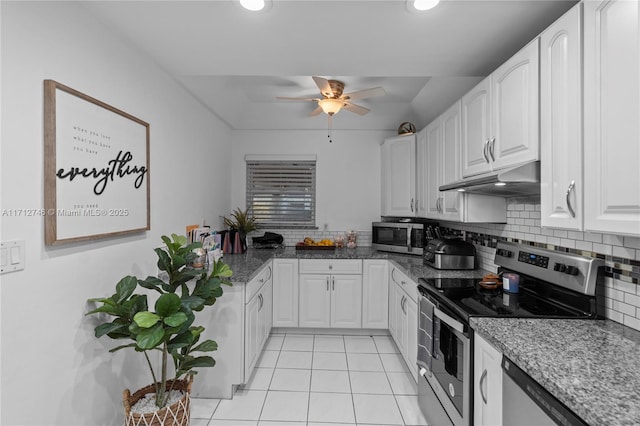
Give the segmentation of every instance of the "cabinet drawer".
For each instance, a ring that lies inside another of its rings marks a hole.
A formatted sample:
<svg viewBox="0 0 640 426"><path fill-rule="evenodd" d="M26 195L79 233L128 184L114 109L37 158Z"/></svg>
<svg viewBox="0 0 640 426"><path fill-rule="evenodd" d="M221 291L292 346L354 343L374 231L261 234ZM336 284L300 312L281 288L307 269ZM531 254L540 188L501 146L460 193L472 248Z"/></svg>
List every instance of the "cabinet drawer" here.
<svg viewBox="0 0 640 426"><path fill-rule="evenodd" d="M342 259L301 259L299 262L299 270L300 274L362 274L362 260Z"/></svg>
<svg viewBox="0 0 640 426"><path fill-rule="evenodd" d="M253 279L246 284L245 297L245 303L248 303L257 292L259 292L260 288L272 278L272 271L271 260L258 273Z"/></svg>
<svg viewBox="0 0 640 426"><path fill-rule="evenodd" d="M418 295L417 284L405 274L396 267L391 265L390 276L390 282L395 284L399 286L407 295L410 299L417 303L418 300Z"/></svg>

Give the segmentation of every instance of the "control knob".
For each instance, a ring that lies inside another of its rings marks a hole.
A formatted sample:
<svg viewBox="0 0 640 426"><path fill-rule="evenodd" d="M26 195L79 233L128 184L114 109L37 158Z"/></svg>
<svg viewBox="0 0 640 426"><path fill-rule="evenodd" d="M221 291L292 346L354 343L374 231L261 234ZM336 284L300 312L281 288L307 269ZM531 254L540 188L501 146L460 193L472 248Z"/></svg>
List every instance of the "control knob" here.
<svg viewBox="0 0 640 426"><path fill-rule="evenodd" d="M566 270L566 274L576 276L579 274L579 270L577 267L573 266L567 266Z"/></svg>
<svg viewBox="0 0 640 426"><path fill-rule="evenodd" d="M510 250L502 249L498 249L497 252L498 255L503 257L507 257L508 258L512 256L512 252Z"/></svg>

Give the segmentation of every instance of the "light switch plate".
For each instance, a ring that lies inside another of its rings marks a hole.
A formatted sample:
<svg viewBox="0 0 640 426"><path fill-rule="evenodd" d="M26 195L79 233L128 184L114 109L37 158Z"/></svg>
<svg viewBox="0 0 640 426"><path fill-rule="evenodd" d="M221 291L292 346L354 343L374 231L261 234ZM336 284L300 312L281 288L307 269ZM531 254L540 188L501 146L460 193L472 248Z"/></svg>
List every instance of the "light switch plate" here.
<svg viewBox="0 0 640 426"><path fill-rule="evenodd" d="M0 274L22 270L24 270L25 260L25 240L14 240L12 241L6 241L0 242L1 261Z"/></svg>

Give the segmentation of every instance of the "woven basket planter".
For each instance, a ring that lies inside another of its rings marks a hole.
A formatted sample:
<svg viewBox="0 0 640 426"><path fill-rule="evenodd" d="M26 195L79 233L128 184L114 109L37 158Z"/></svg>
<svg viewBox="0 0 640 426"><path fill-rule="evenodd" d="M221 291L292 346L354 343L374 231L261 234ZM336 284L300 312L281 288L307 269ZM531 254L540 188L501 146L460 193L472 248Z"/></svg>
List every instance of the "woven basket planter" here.
<svg viewBox="0 0 640 426"><path fill-rule="evenodd" d="M131 412L131 407L135 405L137 401L141 399L148 393L155 393L155 386L152 384L138 390L132 395L127 388L123 393L123 399L125 411L125 426L188 426L190 419L190 399L191 387L193 380L193 376L189 375L187 379L176 381L173 386L173 390L179 390L184 393L183 397L171 405L152 413L142 414ZM166 385L167 390L171 389L171 385L172 381L168 381Z"/></svg>

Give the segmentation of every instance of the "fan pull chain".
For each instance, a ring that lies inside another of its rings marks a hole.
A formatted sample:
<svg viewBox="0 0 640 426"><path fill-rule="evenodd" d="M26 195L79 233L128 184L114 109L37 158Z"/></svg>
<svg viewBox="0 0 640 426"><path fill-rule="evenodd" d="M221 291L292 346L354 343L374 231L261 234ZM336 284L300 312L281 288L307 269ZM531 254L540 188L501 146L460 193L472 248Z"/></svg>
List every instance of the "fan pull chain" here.
<svg viewBox="0 0 640 426"><path fill-rule="evenodd" d="M329 143L332 143L332 115L329 115L328 118L328 133Z"/></svg>

